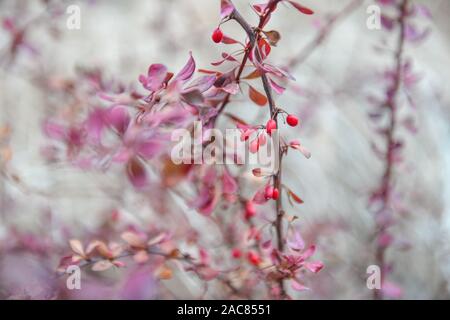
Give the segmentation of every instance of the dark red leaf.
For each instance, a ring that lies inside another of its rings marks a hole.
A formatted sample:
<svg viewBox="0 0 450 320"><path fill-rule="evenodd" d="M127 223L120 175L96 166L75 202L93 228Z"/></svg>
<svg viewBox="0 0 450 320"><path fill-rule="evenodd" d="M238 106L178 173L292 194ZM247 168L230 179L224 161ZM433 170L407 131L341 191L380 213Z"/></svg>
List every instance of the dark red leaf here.
<svg viewBox="0 0 450 320"><path fill-rule="evenodd" d="M308 15L312 15L314 13L313 10L312 10L297 3L293 1L287 1L299 11L304 14Z"/></svg>

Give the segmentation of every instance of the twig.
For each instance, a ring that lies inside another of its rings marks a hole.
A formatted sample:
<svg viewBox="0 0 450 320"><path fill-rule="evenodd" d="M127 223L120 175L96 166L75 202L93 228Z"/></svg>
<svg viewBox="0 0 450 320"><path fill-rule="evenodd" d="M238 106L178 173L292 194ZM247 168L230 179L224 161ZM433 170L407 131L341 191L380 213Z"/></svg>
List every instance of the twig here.
<svg viewBox="0 0 450 320"><path fill-rule="evenodd" d="M394 162L394 158L393 154L395 141L394 140L394 135L396 127L396 118L397 114L396 99L401 84L402 72L402 58L405 40L405 21L407 14L408 0L403 0L399 7L399 14L398 21L400 28L400 32L396 50L395 53L396 69L394 77L394 83L390 89L391 93L388 95L388 99L386 103L390 118L389 125L386 136L387 151L385 161L385 168L382 180L382 208L380 212L385 211L389 205L391 193L391 181ZM375 256L378 265L384 272L385 260L385 246L377 244ZM374 299L383 299L383 294L381 290L374 290ZM387 226L381 226L378 232L384 232Z"/></svg>
<svg viewBox="0 0 450 320"><path fill-rule="evenodd" d="M250 43L256 44L259 36L259 31L265 24L267 17L269 17L271 12L275 9L277 4L281 0L275 0L268 5L265 15L261 17L260 23L257 29L253 30L236 9L235 9L230 17L238 22L248 35ZM283 252L284 248L282 221L283 213L281 192L276 201L276 215L275 226L277 241L277 247L279 252ZM273 97L272 92L267 75L262 72L261 77L264 90L268 99L270 111L270 116L276 123L278 129L277 109ZM278 144L279 148L278 153L278 169L274 177L274 188L280 189L282 176L281 172L283 153L282 147ZM279 279L278 282L281 297L286 297L286 292L283 279ZM261 56L258 50L255 50L255 57L258 61L262 62Z"/></svg>

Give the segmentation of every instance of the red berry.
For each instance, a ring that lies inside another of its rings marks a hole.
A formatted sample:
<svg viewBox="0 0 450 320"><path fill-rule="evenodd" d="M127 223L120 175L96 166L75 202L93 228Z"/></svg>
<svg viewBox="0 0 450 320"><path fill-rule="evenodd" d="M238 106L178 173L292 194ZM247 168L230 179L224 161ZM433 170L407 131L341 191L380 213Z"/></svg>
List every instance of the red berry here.
<svg viewBox="0 0 450 320"><path fill-rule="evenodd" d="M277 188L273 188L272 197L273 200L277 200L279 196L279 190Z"/></svg>
<svg viewBox="0 0 450 320"><path fill-rule="evenodd" d="M212 36L212 40L216 43L220 43L222 41L223 37L223 33L220 28L216 28L213 33Z"/></svg>
<svg viewBox="0 0 450 320"><path fill-rule="evenodd" d="M236 248L235 247L232 251L232 257L236 259L239 259L241 257L242 253L240 249Z"/></svg>
<svg viewBox="0 0 450 320"><path fill-rule="evenodd" d="M254 154L258 152L260 147L259 139L257 138L253 140L250 144L249 148L250 152Z"/></svg>
<svg viewBox="0 0 450 320"><path fill-rule="evenodd" d="M265 188L265 199L267 200L273 198L273 195L274 189L271 185L267 185Z"/></svg>
<svg viewBox="0 0 450 320"><path fill-rule="evenodd" d="M273 131L277 129L277 124L275 120L271 119L267 122L266 126L266 130L269 135L271 135Z"/></svg>
<svg viewBox="0 0 450 320"><path fill-rule="evenodd" d="M293 127L297 126L299 121L297 117L293 115L291 115L291 114L287 116L287 119L286 119L289 126Z"/></svg>
<svg viewBox="0 0 450 320"><path fill-rule="evenodd" d="M245 209L245 219L248 220L256 215L256 210L253 201L249 200L250 201L247 201Z"/></svg>
<svg viewBox="0 0 450 320"><path fill-rule="evenodd" d="M252 251L250 251L249 253L248 251L247 257L248 261L252 264L256 266L258 266L261 262L261 260L258 254Z"/></svg>

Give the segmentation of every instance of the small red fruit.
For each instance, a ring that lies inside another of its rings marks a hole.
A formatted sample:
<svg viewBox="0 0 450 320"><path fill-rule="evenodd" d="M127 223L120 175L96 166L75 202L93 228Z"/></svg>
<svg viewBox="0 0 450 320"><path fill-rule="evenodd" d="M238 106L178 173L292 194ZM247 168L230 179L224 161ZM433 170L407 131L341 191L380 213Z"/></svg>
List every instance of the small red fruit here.
<svg viewBox="0 0 450 320"><path fill-rule="evenodd" d="M258 138L254 139L251 143L250 141L250 145L249 148L250 152L254 154L258 152L260 147L259 139Z"/></svg>
<svg viewBox="0 0 450 320"><path fill-rule="evenodd" d="M245 208L245 219L248 220L255 216L256 214L256 209L254 205L253 201L249 200L250 201L247 201Z"/></svg>
<svg viewBox="0 0 450 320"><path fill-rule="evenodd" d="M220 43L222 41L223 37L223 33L220 28L216 28L213 33L212 36L212 40L216 43Z"/></svg>
<svg viewBox="0 0 450 320"><path fill-rule="evenodd" d="M265 199L267 200L273 198L273 195L274 189L271 185L267 185L265 188Z"/></svg>
<svg viewBox="0 0 450 320"><path fill-rule="evenodd" d="M292 114L288 115L286 120L289 126L293 127L297 126L299 121L297 117L294 115L290 115Z"/></svg>
<svg viewBox="0 0 450 320"><path fill-rule="evenodd" d="M279 192L278 188L273 188L272 197L273 200L277 200L279 196Z"/></svg>
<svg viewBox="0 0 450 320"><path fill-rule="evenodd" d="M271 135L273 131L277 129L277 124L275 120L271 119L267 122L266 126L266 130L269 135Z"/></svg>
<svg viewBox="0 0 450 320"><path fill-rule="evenodd" d="M256 266L258 266L261 262L261 260L258 254L252 251L250 251L249 253L248 251L247 257L248 261L252 264Z"/></svg>
<svg viewBox="0 0 450 320"><path fill-rule="evenodd" d="M242 255L242 253L240 249L236 248L235 247L232 251L232 257L236 259L239 259Z"/></svg>

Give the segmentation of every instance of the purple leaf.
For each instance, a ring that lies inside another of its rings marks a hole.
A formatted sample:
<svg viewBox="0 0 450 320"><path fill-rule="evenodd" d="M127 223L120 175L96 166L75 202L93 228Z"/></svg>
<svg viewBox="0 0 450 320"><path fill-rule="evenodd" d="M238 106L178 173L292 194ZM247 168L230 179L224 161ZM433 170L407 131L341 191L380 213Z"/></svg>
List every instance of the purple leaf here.
<svg viewBox="0 0 450 320"><path fill-rule="evenodd" d="M233 4L228 0L221 0L221 4L220 15L221 19L223 19L228 16L233 12L234 8Z"/></svg>
<svg viewBox="0 0 450 320"><path fill-rule="evenodd" d="M120 134L124 134L130 122L130 117L128 112L126 108L121 106L116 106L109 109L106 115L106 122L111 126L117 130Z"/></svg>
<svg viewBox="0 0 450 320"><path fill-rule="evenodd" d="M231 83L221 88L224 91L233 95L237 94L238 93L240 88L238 84L236 83Z"/></svg>
<svg viewBox="0 0 450 320"><path fill-rule="evenodd" d="M307 262L305 263L305 267L310 271L314 273L318 273L324 266L322 262L318 261L313 261L315 262Z"/></svg>
<svg viewBox="0 0 450 320"><path fill-rule="evenodd" d="M276 93L282 95L285 90L285 88L281 86L271 79L269 77L269 81L272 88Z"/></svg>
<svg viewBox="0 0 450 320"><path fill-rule="evenodd" d="M140 143L138 145L136 148L136 152L144 158L149 159L153 158L156 155L160 152L162 146L160 140L157 140L153 138L149 138L152 140L147 140Z"/></svg>
<svg viewBox="0 0 450 320"><path fill-rule="evenodd" d="M298 280L294 279L291 282L291 287L296 291L302 291L309 290L309 288L300 283Z"/></svg>
<svg viewBox="0 0 450 320"><path fill-rule="evenodd" d="M296 231L294 234L292 239L288 239L287 242L289 248L295 251L300 251L304 249L305 245L304 241L300 233L301 232Z"/></svg>
<svg viewBox="0 0 450 320"><path fill-rule="evenodd" d="M312 15L314 13L313 10L312 10L297 3L293 1L288 1L292 6L302 13L308 15Z"/></svg>
<svg viewBox="0 0 450 320"><path fill-rule="evenodd" d="M198 78L191 82L188 87L184 89L184 93L185 92L196 90L202 93L206 91L212 87L216 80L216 76L214 75L207 75Z"/></svg>
<svg viewBox="0 0 450 320"><path fill-rule="evenodd" d="M156 91L162 88L162 87L167 75L167 69L164 65L160 64L153 64L149 67L147 77L140 75L139 80L147 90L152 91Z"/></svg>
<svg viewBox="0 0 450 320"><path fill-rule="evenodd" d="M86 125L86 129L88 136L92 139L94 144L100 144L102 132L105 127L105 120L104 122L105 115L105 111L104 109L96 108L89 114L85 125Z"/></svg>
<svg viewBox="0 0 450 320"><path fill-rule="evenodd" d="M227 194L232 194L236 193L238 189L238 185L234 177L232 177L228 171L228 170L225 169L223 173L222 180L222 184L223 192Z"/></svg>
<svg viewBox="0 0 450 320"><path fill-rule="evenodd" d="M175 80L178 80L185 81L191 78L193 74L195 71L196 65L191 52L190 53L190 57L188 61L181 71L179 72L175 78Z"/></svg>

